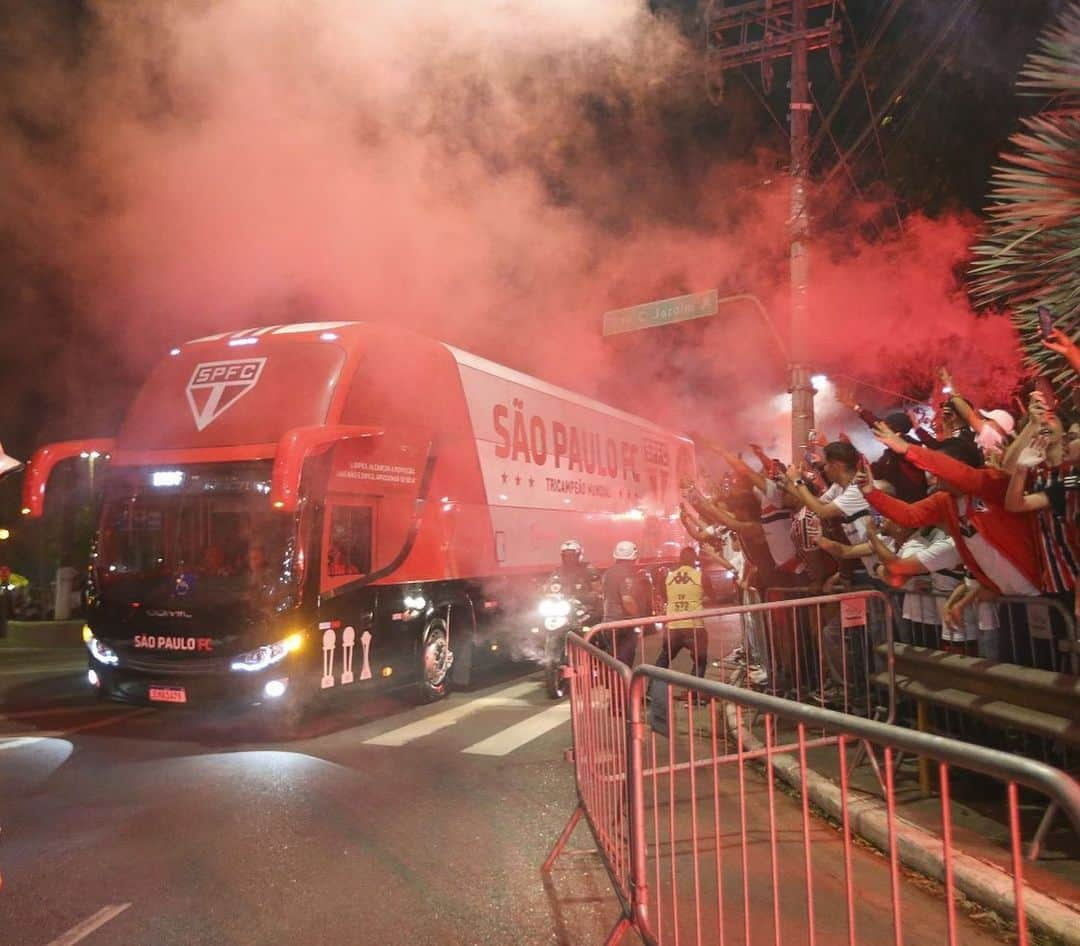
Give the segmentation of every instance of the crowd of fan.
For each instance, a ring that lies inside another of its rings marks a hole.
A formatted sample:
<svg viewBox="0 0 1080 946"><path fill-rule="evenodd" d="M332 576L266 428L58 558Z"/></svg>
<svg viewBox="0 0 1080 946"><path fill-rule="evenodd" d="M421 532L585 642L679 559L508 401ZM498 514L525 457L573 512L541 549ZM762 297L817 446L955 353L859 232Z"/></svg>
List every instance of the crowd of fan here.
<svg viewBox="0 0 1080 946"><path fill-rule="evenodd" d="M1060 603L1049 610L1054 623L1078 612L1077 573L1080 568L1080 419L1057 405L1047 386L1037 385L1019 418L1002 409L981 410L960 392L947 371L941 369L942 396L931 431L906 411L878 418L850 398L840 398L870 429L886 450L871 465L844 435L826 443L812 442L805 455L787 467L751 443L756 464L716 445L730 469L719 483L706 477L699 483L683 483L682 521L690 537L700 544L703 566L733 570L740 588L766 596L767 590L800 588L826 594L857 587L902 591L903 620L898 636L907 642L965 654L1020 663L1034 663L1033 636L1017 598L1045 598ZM1057 331L1045 344L1064 355L1075 372L1080 368L1080 351Z"/></svg>

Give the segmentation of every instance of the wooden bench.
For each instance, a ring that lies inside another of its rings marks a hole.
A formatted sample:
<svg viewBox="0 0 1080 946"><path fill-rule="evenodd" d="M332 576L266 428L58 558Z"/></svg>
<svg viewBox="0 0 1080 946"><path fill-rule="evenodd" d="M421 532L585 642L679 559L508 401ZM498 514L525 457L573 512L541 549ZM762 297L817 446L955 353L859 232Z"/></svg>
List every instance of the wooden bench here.
<svg viewBox="0 0 1080 946"><path fill-rule="evenodd" d="M1024 732L1058 742L1071 748L1080 748L1080 676L1066 674L962 655L896 642L893 649L895 664L896 697L905 696L915 701L917 708L917 728L928 730L927 706L935 706L960 712L1007 730ZM1035 858L1055 811L1052 803L1036 833L1028 856ZM888 688L890 675L883 672L873 676L875 684ZM921 764L919 777L925 791L929 785L929 770ZM888 644L882 644L875 649L884 660L888 660Z"/></svg>

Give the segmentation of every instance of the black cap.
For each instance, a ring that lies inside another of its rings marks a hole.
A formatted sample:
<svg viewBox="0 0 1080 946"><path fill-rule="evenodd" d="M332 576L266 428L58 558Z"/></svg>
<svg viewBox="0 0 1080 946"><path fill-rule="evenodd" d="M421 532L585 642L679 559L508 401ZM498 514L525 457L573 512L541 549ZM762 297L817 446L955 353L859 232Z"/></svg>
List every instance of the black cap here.
<svg viewBox="0 0 1080 946"><path fill-rule="evenodd" d="M885 416L884 421L887 426L896 433L902 435L907 433L911 430L912 426L911 420L907 414L898 410Z"/></svg>
<svg viewBox="0 0 1080 946"><path fill-rule="evenodd" d="M984 466L984 459L981 451L975 443L965 437L954 437L943 440L939 448L940 452L969 466L978 468Z"/></svg>

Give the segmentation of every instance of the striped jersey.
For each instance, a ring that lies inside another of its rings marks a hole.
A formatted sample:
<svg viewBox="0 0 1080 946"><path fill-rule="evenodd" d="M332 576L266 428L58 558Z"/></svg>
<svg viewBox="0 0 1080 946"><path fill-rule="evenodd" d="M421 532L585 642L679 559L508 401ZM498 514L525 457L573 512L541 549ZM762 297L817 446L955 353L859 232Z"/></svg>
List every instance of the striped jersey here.
<svg viewBox="0 0 1080 946"><path fill-rule="evenodd" d="M1080 566L1080 467L1073 465L1063 465L1052 468L1044 466L1037 467L1027 492L1043 492L1049 501L1048 506L1040 510L1037 519L1037 534L1044 591L1052 593L1067 592L1075 587Z"/></svg>

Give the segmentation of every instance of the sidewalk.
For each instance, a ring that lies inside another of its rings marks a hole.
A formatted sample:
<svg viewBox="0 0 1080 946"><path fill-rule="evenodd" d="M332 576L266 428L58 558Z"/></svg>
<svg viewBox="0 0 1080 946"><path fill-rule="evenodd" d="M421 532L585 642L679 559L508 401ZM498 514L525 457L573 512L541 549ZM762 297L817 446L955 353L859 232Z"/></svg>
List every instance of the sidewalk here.
<svg viewBox="0 0 1080 946"><path fill-rule="evenodd" d="M1007 807L1002 786L977 775L956 773L951 786L953 868L957 889L973 902L1002 916L1010 916L1013 890ZM1045 839L1039 861L1024 861L1025 903L1030 930L1050 935L1053 941L1080 946L1080 840L1066 818L1059 816ZM936 788L925 798L920 791L917 759L904 759L895 771L897 849L904 866L933 879L926 888L940 890L934 882L944 877L941 804ZM815 818L814 843L837 842L837 834L820 815L822 811L836 826L842 819L838 754L834 746L807 751L807 796L819 813ZM852 771L847 814L854 833L882 852L888 847L888 822L880 800L881 790L870 766L864 765ZM1045 808L1045 800L1021 791L1020 814L1025 845L1031 840ZM801 782L797 756L776 754L773 758L774 773L797 791ZM690 734L688 708L679 700L675 705L674 734L678 745L684 746ZM694 721L697 738L707 735L708 711L695 709ZM749 833L762 843L770 825L767 819L748 824ZM710 666L708 678L724 682L731 668ZM872 878L873 862L863 865L859 881L879 886ZM725 807L738 802L737 786L728 785ZM793 803L787 792L777 791L777 814L782 815L781 804ZM744 735L744 749L763 746L756 735ZM927 939L914 941L936 942L931 928L924 929ZM734 731L734 714L728 710L728 726ZM761 784L754 788L759 794L767 784L762 773Z"/></svg>
<svg viewBox="0 0 1080 946"><path fill-rule="evenodd" d="M85 622L80 618L62 621L8 621L6 638L0 638L0 649L21 648L61 648L82 646L82 628Z"/></svg>

